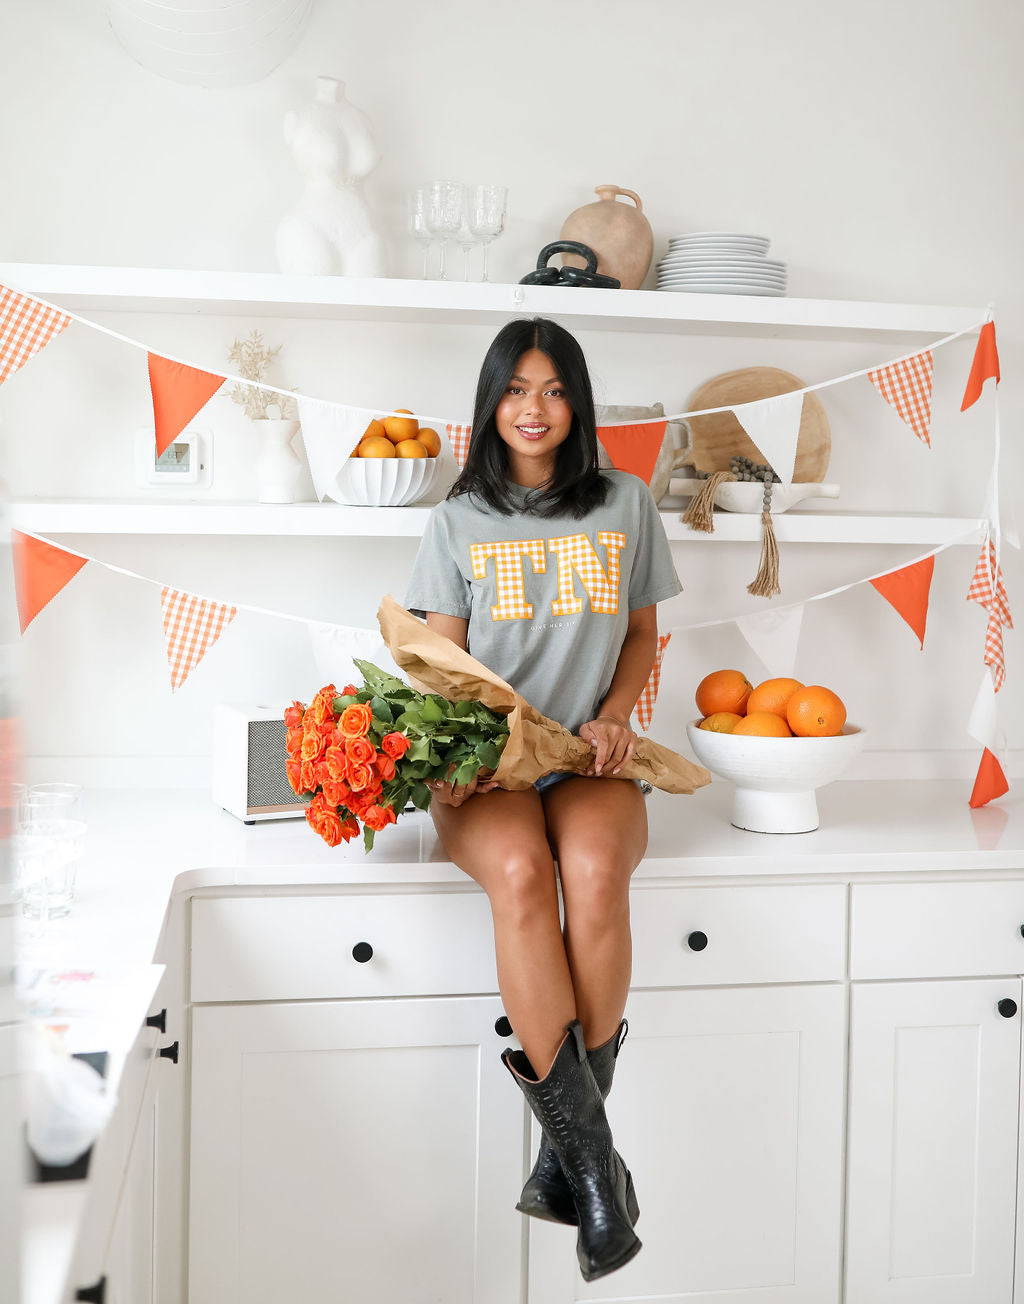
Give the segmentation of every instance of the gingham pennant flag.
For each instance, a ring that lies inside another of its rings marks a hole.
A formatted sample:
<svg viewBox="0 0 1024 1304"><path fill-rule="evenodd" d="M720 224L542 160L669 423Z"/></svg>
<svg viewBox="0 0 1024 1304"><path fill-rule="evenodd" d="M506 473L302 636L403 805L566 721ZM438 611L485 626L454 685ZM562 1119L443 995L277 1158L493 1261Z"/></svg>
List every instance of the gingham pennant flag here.
<svg viewBox="0 0 1024 1304"><path fill-rule="evenodd" d="M161 601L166 648L173 692L179 687L236 615L238 609L210 601L165 586L161 590Z"/></svg>
<svg viewBox="0 0 1024 1304"><path fill-rule="evenodd" d="M986 631L984 663L992 667L996 692L1001 688L1005 680L1005 666L1002 635L1002 625L1013 628L1001 568L997 563L994 546L991 536L987 536L983 544L967 596L967 601L974 601L986 609L989 615Z"/></svg>
<svg viewBox="0 0 1024 1304"><path fill-rule="evenodd" d="M471 425L447 424L446 431L449 441L452 447L455 459L460 469L464 467L468 455L471 432Z"/></svg>
<svg viewBox="0 0 1024 1304"><path fill-rule="evenodd" d="M931 402L933 374L933 354L928 350L913 357L869 372L869 379L882 396L926 445L930 447Z"/></svg>
<svg viewBox="0 0 1024 1304"><path fill-rule="evenodd" d="M70 323L71 317L0 285L0 385Z"/></svg>
<svg viewBox="0 0 1024 1304"><path fill-rule="evenodd" d="M650 676L636 704L636 714L641 727L645 732L649 729L652 719L654 706L659 688L661 667L665 650L671 638L671 633L658 636L658 648Z"/></svg>

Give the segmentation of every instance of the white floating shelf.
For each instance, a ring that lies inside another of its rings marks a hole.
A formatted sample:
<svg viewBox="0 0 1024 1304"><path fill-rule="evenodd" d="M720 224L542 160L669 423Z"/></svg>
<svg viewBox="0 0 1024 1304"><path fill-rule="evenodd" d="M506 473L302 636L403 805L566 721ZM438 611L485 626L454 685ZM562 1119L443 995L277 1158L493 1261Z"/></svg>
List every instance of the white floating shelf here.
<svg viewBox="0 0 1024 1304"><path fill-rule="evenodd" d="M570 328L728 335L847 337L883 334L939 337L984 321L986 309L819 299L680 293L652 290L617 290L375 278L301 277L278 274L36 264L0 263L0 284L32 294L75 312L121 311L494 325L494 318L520 314L553 315Z"/></svg>
<svg viewBox="0 0 1024 1304"><path fill-rule="evenodd" d="M422 537L430 507L377 508L311 503L276 505L242 503L70 500L27 500L10 505L10 521L13 528L46 536L71 534L338 537ZM838 512L817 513L795 510L773 517L779 542L802 543L938 545L981 541L983 525L981 519L927 515L890 515ZM714 533L695 531L681 522L681 509L660 511L668 539L701 542L755 541L761 538L760 514L716 512Z"/></svg>

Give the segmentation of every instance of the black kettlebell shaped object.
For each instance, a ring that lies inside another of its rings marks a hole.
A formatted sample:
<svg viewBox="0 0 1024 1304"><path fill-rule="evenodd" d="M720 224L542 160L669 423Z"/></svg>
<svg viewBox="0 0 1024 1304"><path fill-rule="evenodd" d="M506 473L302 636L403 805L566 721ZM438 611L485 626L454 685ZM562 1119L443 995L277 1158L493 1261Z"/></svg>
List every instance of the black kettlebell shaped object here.
<svg viewBox="0 0 1024 1304"><path fill-rule="evenodd" d="M568 240L557 240L544 246L538 256L536 269L520 279L520 284L553 285L557 284L603 288L621 288L618 279L597 273L598 257L591 248L579 242ZM549 260L554 253L571 253L584 258L587 265L585 269L564 266L560 268L546 266Z"/></svg>

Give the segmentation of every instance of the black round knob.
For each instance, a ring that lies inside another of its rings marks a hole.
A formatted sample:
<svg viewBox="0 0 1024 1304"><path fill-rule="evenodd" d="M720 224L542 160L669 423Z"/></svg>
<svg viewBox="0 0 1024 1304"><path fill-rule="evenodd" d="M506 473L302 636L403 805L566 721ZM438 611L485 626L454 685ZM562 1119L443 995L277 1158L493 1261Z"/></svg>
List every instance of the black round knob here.
<svg viewBox="0 0 1024 1304"><path fill-rule="evenodd" d="M1003 998L998 1003L997 1007L1000 1014L1005 1018L1012 1018L1017 1012L1017 1003L1011 998Z"/></svg>
<svg viewBox="0 0 1024 1304"><path fill-rule="evenodd" d="M706 948L708 944L708 939L706 934L700 931L694 931L689 934L687 938L687 943L690 948L695 951L700 951Z"/></svg>
<svg viewBox="0 0 1024 1304"><path fill-rule="evenodd" d="M360 942L353 947L352 954L354 959L360 963L366 963L373 957L373 949L372 945L366 942Z"/></svg>
<svg viewBox="0 0 1024 1304"><path fill-rule="evenodd" d="M494 1028L498 1036L505 1038L509 1037L513 1035L512 1025L506 1016L503 1015L495 1021Z"/></svg>

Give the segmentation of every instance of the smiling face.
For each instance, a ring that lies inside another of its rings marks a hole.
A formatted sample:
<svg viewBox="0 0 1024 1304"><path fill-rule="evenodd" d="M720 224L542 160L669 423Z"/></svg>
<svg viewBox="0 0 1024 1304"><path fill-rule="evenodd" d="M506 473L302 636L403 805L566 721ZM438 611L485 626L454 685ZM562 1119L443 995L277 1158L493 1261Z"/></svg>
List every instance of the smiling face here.
<svg viewBox="0 0 1024 1304"><path fill-rule="evenodd" d="M542 485L554 474L557 447L570 435L573 413L551 359L539 349L533 348L520 355L504 394L495 411L495 421L498 434L507 447L509 479L531 489Z"/></svg>

